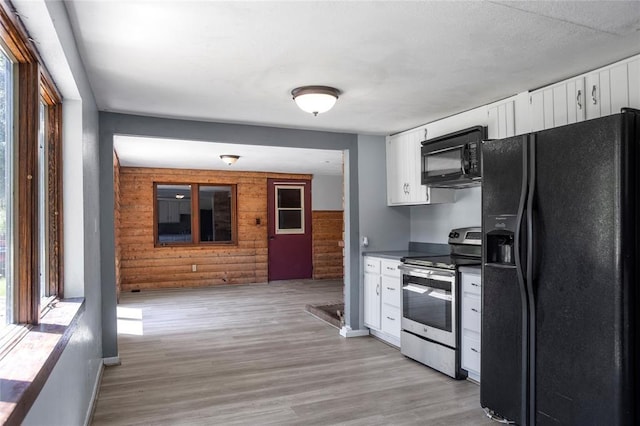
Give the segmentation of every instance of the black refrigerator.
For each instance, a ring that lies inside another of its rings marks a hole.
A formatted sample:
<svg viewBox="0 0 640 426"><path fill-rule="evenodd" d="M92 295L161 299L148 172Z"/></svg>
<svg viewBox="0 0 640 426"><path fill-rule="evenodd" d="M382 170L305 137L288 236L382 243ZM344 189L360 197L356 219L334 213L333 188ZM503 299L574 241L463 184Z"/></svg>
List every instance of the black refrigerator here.
<svg viewBox="0 0 640 426"><path fill-rule="evenodd" d="M640 425L640 343L638 327L640 320L639 261L640 111L624 109L619 114L511 138L484 142L482 147L483 165L482 210L483 232L481 378L481 405L495 416L523 425Z"/></svg>

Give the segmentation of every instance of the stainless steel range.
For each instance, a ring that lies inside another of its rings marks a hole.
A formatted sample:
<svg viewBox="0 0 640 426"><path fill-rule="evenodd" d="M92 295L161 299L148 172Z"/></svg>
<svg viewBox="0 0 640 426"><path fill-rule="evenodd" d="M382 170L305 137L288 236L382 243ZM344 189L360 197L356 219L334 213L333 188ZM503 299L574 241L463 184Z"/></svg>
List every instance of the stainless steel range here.
<svg viewBox="0 0 640 426"><path fill-rule="evenodd" d="M460 321L459 310L459 290L458 267L481 264L482 240L481 227L453 229L449 235L450 255L445 255L403 258L401 267L403 286L402 292L401 351L404 355L455 378L461 378L460 371L459 335L458 326Z"/></svg>

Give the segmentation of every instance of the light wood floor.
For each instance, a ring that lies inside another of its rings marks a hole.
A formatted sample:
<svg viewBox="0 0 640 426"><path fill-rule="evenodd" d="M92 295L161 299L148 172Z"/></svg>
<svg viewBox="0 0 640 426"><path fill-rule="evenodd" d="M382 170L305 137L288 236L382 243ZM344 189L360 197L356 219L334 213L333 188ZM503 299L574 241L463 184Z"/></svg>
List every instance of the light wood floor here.
<svg viewBox="0 0 640 426"><path fill-rule="evenodd" d="M252 425L274 424L279 425L473 425L492 424L484 415L479 405L479 387L467 381L456 381L402 356L399 351L371 337L345 339L339 336L338 330L304 312L304 304L340 300L342 296L342 283L337 281L290 281L258 285L228 286L212 288L153 291L122 294L121 308L127 308L125 316L134 317L141 309L143 335L119 335L119 349L122 365L105 369L93 421L94 425L140 425L144 424L223 425L235 424ZM133 318L127 323L139 326L140 321Z"/></svg>

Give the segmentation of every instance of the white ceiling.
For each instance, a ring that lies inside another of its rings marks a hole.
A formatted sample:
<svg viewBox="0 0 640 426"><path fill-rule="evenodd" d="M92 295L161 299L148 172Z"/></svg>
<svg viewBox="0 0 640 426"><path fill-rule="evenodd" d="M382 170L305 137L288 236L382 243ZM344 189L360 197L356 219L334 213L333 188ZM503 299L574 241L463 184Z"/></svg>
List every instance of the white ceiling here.
<svg viewBox="0 0 640 426"><path fill-rule="evenodd" d="M330 150L272 147L208 142L122 136L116 135L114 139L114 148L118 154L121 166L186 168L210 170L249 171L265 171L283 173L295 173L321 175L342 175L342 166L343 162L342 151ZM223 162L219 157L224 154L240 155L239 161L230 166Z"/></svg>
<svg viewBox="0 0 640 426"><path fill-rule="evenodd" d="M78 46L100 110L168 117L383 135L401 131L593 69L640 53L640 1L587 2L392 1L191 1L107 0L65 2ZM333 110L316 117L298 110L289 93L299 85L332 85L343 92Z"/></svg>

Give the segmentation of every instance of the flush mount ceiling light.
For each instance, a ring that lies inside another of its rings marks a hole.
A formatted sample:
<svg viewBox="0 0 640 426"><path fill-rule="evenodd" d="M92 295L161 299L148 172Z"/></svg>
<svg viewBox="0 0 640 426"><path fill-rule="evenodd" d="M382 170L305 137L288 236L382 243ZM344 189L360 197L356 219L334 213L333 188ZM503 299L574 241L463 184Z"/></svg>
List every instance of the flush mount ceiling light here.
<svg viewBox="0 0 640 426"><path fill-rule="evenodd" d="M311 113L315 116L319 113L323 113L330 110L335 104L341 91L332 87L324 86L304 86L293 89L291 93L294 100L300 109L306 112Z"/></svg>
<svg viewBox="0 0 640 426"><path fill-rule="evenodd" d="M185 197L184 194L176 194L175 197L177 199L183 199Z"/></svg>
<svg viewBox="0 0 640 426"><path fill-rule="evenodd" d="M225 162L227 165L231 165L235 163L240 157L241 156L235 155L220 155L221 160Z"/></svg>

